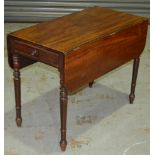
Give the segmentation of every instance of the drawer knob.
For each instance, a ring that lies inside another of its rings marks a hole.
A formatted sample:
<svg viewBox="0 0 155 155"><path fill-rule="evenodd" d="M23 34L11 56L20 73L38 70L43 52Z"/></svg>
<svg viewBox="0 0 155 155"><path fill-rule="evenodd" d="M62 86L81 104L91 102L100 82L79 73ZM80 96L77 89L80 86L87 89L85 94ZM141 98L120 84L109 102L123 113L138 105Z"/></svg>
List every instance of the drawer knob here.
<svg viewBox="0 0 155 155"><path fill-rule="evenodd" d="M36 50L32 51L31 55L34 56L38 56L38 54L39 54L37 50L35 49Z"/></svg>

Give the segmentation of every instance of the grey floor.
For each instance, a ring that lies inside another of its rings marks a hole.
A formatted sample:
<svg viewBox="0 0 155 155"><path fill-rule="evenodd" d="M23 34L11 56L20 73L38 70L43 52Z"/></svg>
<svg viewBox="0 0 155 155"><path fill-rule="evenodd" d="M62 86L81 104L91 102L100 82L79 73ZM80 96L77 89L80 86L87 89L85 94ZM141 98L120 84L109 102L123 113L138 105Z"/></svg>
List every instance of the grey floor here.
<svg viewBox="0 0 155 155"><path fill-rule="evenodd" d="M128 101L128 96L130 89L130 85L132 69L132 61L105 75L97 80L92 88L86 88L69 97L68 110L68 146L66 152L61 152L58 145L60 137L59 128L60 128L59 113L59 75L57 70L42 63L38 63L21 70L22 92L22 109L23 123L21 128L17 128L15 124L15 107L12 75L12 71L9 67L7 62L6 45L5 41L5 155L74 155L149 155L149 107L149 32L148 34L146 46L142 55L140 65L136 90L136 98L133 105L130 105ZM14 31L18 29L32 25L32 24L5 23L5 35L10 32Z"/></svg>

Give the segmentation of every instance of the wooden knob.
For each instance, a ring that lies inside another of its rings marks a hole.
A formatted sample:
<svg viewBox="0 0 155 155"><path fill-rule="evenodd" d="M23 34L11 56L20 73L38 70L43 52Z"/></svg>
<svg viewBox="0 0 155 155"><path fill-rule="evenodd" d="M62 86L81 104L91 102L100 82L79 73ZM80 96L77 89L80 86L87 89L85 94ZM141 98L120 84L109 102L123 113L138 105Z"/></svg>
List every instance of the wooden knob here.
<svg viewBox="0 0 155 155"><path fill-rule="evenodd" d="M36 50L32 51L31 55L34 56L38 56L38 54L39 54L37 50L35 49Z"/></svg>

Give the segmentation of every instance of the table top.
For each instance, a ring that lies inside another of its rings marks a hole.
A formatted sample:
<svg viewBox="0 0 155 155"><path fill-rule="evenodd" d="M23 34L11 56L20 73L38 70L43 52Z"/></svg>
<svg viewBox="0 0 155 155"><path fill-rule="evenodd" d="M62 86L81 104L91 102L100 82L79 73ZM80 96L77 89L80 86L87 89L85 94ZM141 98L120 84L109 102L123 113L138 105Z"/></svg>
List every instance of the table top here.
<svg viewBox="0 0 155 155"><path fill-rule="evenodd" d="M10 34L12 36L21 40L33 43L37 45L58 51L63 53L66 54L83 45L99 38L108 37L106 36L112 35L120 31L129 27L143 22L147 20L147 18L128 14L123 12L116 11L109 9L101 7L90 7L92 8L87 8L84 10L77 12L52 20L38 24L35 25L30 27L19 30Z"/></svg>

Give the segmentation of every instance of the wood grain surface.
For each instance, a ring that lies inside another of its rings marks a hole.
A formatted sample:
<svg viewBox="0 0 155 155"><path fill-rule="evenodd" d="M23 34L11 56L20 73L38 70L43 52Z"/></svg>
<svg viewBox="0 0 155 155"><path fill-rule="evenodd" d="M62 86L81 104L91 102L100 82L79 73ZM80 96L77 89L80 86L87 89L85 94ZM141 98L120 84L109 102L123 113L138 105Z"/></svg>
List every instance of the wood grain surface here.
<svg viewBox="0 0 155 155"><path fill-rule="evenodd" d="M91 7L79 12L74 13L63 17L58 18L54 20L49 21L38 24L12 33L10 35L22 40L33 43L37 45L41 46L61 52L65 54L66 54L86 43L99 38L108 36L127 28L147 20L146 18L132 15L122 12L112 10L101 7Z"/></svg>
<svg viewBox="0 0 155 155"><path fill-rule="evenodd" d="M84 85L85 85L94 80L102 75L123 64L127 62L132 59L139 57L143 50L145 45L147 30L147 22L143 22L143 23L133 26L132 27L125 30L123 30L116 34L108 37L106 38L99 39L93 42L89 43L86 44L80 47L66 56L65 63L65 79L66 87L67 87L69 91L73 91L79 88Z"/></svg>

